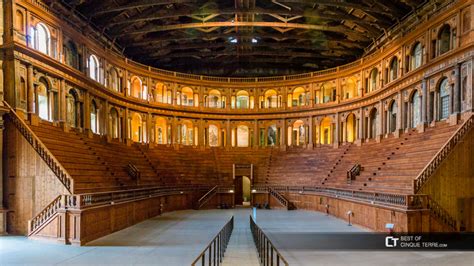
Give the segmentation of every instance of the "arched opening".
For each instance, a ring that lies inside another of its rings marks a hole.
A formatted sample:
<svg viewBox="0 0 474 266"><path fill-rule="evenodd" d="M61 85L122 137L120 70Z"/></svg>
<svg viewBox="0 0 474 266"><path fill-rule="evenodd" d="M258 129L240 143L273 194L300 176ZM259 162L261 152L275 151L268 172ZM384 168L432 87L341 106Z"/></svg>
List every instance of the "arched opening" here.
<svg viewBox="0 0 474 266"><path fill-rule="evenodd" d="M92 79L96 81L99 81L99 62L96 56L94 55L90 55L89 58L88 62L89 68L89 77Z"/></svg>
<svg viewBox="0 0 474 266"><path fill-rule="evenodd" d="M194 129L192 122L188 120L183 120L181 124L178 127L178 132L179 136L178 141L183 145L193 145L195 142L197 146L197 142L195 140L195 135L197 133Z"/></svg>
<svg viewBox="0 0 474 266"><path fill-rule="evenodd" d="M278 131L276 125L272 125L267 128L267 146L272 146L279 145L279 136Z"/></svg>
<svg viewBox="0 0 474 266"><path fill-rule="evenodd" d="M181 105L186 106L194 106L194 97L193 90L189 87L183 87L181 91ZM197 102L196 105L197 107Z"/></svg>
<svg viewBox="0 0 474 266"><path fill-rule="evenodd" d="M77 47L75 43L70 40L64 45L64 49L65 63L70 66L76 69L79 69L79 57Z"/></svg>
<svg viewBox="0 0 474 266"><path fill-rule="evenodd" d="M95 134L99 134L99 111L96 103L93 99L91 102L90 111L90 123L91 131Z"/></svg>
<svg viewBox="0 0 474 266"><path fill-rule="evenodd" d="M137 142L142 142L143 138L142 139L143 134L142 119L141 115L137 113L133 113L132 115L131 124L131 137L132 141Z"/></svg>
<svg viewBox="0 0 474 266"><path fill-rule="evenodd" d="M377 89L378 79L378 72L377 68L375 68L371 70L369 77L370 77L370 81L368 85L368 92L371 92L376 90Z"/></svg>
<svg viewBox="0 0 474 266"><path fill-rule="evenodd" d="M135 76L131 78L131 96L138 98L142 98L142 82L140 78Z"/></svg>
<svg viewBox="0 0 474 266"><path fill-rule="evenodd" d="M19 90L19 97L20 101L24 101L28 100L26 99L27 91L26 93L27 88L25 79L22 77L20 77Z"/></svg>
<svg viewBox="0 0 474 266"><path fill-rule="evenodd" d="M411 127L415 128L421 121L420 99L418 91L416 90L412 95L412 96L410 100L412 104L411 117L412 115L412 122Z"/></svg>
<svg viewBox="0 0 474 266"><path fill-rule="evenodd" d="M396 101L393 101L389 107L389 113L388 117L389 131L391 133L395 132L396 128L397 116L398 110L398 106Z"/></svg>
<svg viewBox="0 0 474 266"><path fill-rule="evenodd" d="M343 88L343 96L342 94L343 99L350 99L357 96L358 92L357 91L357 79L356 77L352 77L347 79L344 87Z"/></svg>
<svg viewBox="0 0 474 266"><path fill-rule="evenodd" d="M236 108L239 109L248 109L249 107L249 94L248 92L244 90L241 90L237 92L236 97Z"/></svg>
<svg viewBox="0 0 474 266"><path fill-rule="evenodd" d="M265 108L276 108L280 107L279 98L279 97L276 91L272 89L268 90L264 93L265 104L264 102Z"/></svg>
<svg viewBox="0 0 474 266"><path fill-rule="evenodd" d="M209 124L208 135L208 140L209 146L214 147L216 147L220 146L219 141L219 128L216 126L211 124L210 126Z"/></svg>
<svg viewBox="0 0 474 266"><path fill-rule="evenodd" d="M67 95L66 96L66 118L67 124L71 127L79 127L80 123L79 122L79 116L80 112L79 111L78 96L75 90L71 89Z"/></svg>
<svg viewBox="0 0 474 266"><path fill-rule="evenodd" d="M422 62L422 56L423 52L422 50L422 46L420 42L417 42L413 47L411 51L411 60L410 67L411 65L411 70L413 70L421 66Z"/></svg>
<svg viewBox="0 0 474 266"><path fill-rule="evenodd" d="M442 120L448 118L450 113L449 102L450 104L450 92L449 94L450 87L448 83L448 79L444 78L440 83L439 88L439 119Z"/></svg>
<svg viewBox="0 0 474 266"><path fill-rule="evenodd" d="M209 91L207 99L207 106L211 108L222 108L221 98L221 94L220 91L216 90L213 90Z"/></svg>
<svg viewBox="0 0 474 266"><path fill-rule="evenodd" d="M38 114L40 118L46 120L50 120L50 110L49 91L49 87L47 81L42 78L41 78L39 82L39 85L37 89L38 112Z"/></svg>
<svg viewBox="0 0 474 266"><path fill-rule="evenodd" d="M355 138L356 130L356 119L355 114L352 113L348 115L346 119L346 141L349 142L354 142Z"/></svg>
<svg viewBox="0 0 474 266"><path fill-rule="evenodd" d="M51 41L51 37L50 32L48 28L45 24L41 23L38 23L36 27L36 32L35 49L45 54L50 55Z"/></svg>
<svg viewBox="0 0 474 266"><path fill-rule="evenodd" d="M306 104L306 93L304 88L302 87L298 87L294 89L292 94L289 94L288 101L288 107L292 107L305 106Z"/></svg>
<svg viewBox="0 0 474 266"><path fill-rule="evenodd" d="M239 125L237 128L237 147L249 147L249 130L247 126L243 125Z"/></svg>
<svg viewBox="0 0 474 266"><path fill-rule="evenodd" d="M398 76L398 70L399 66L398 63L398 59L397 57L393 57L390 63L389 80L390 81L394 81Z"/></svg>
<svg viewBox="0 0 474 266"><path fill-rule="evenodd" d="M306 142L306 129L303 121L302 120L298 120L293 123L292 132L292 143L296 146L304 145Z"/></svg>
<svg viewBox="0 0 474 266"><path fill-rule="evenodd" d="M370 111L369 116L369 138L374 138L378 135L378 131L377 126L379 122L379 110L378 112L377 108L374 108Z"/></svg>
<svg viewBox="0 0 474 266"><path fill-rule="evenodd" d="M24 20L24 16L22 12L19 10L17 10L15 14L15 26L17 30L23 33L25 32L24 24L25 24Z"/></svg>
<svg viewBox="0 0 474 266"><path fill-rule="evenodd" d="M335 101L336 93L336 89L333 85L333 84L329 82L322 84L321 90L323 94L322 101L323 99L323 103L327 103L333 101Z"/></svg>
<svg viewBox="0 0 474 266"><path fill-rule="evenodd" d="M331 144L332 142L332 121L330 117L326 117L321 121L320 128L320 143L323 144Z"/></svg>
<svg viewBox="0 0 474 266"><path fill-rule="evenodd" d="M111 138L116 139L120 137L120 130L119 115L117 109L113 107L113 108L110 109L109 118L110 127L109 127L111 131L110 134Z"/></svg>
<svg viewBox="0 0 474 266"><path fill-rule="evenodd" d="M451 30L450 26L446 24L441 28L438 36L439 48L439 55L441 55L447 52L451 49Z"/></svg>
<svg viewBox="0 0 474 266"><path fill-rule="evenodd" d="M114 67L111 67L109 71L108 79L109 83L109 88L116 92L119 92L120 90L120 80L118 72Z"/></svg>
<svg viewBox="0 0 474 266"><path fill-rule="evenodd" d="M167 144L168 137L169 131L168 133L168 128L166 119L162 117L157 117L155 121L155 142L158 144Z"/></svg>
<svg viewBox="0 0 474 266"><path fill-rule="evenodd" d="M163 83L157 83L155 87L155 101L161 103L167 102L166 97L166 92L165 87Z"/></svg>

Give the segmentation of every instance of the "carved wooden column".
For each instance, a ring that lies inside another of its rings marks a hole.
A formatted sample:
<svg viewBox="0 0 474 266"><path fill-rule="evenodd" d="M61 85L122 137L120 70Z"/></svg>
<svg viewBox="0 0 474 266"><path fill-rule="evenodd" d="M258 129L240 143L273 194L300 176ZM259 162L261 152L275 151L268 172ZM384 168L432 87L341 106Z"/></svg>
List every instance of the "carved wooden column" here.
<svg viewBox="0 0 474 266"><path fill-rule="evenodd" d="M67 93L66 90L66 82L64 78L63 78L58 82L60 82L59 91L58 93L59 101L58 119L60 123L65 123L66 121L66 111L67 113L66 98Z"/></svg>
<svg viewBox="0 0 474 266"><path fill-rule="evenodd" d="M425 79L423 79L421 85L422 90L421 113L421 121L422 125L425 125L427 122L427 105L428 99L427 84L427 80Z"/></svg>
<svg viewBox="0 0 474 266"><path fill-rule="evenodd" d="M281 150L286 150L287 140L287 132L286 119L282 118L284 119L281 119L281 131L280 142L280 146Z"/></svg>
<svg viewBox="0 0 474 266"><path fill-rule="evenodd" d="M27 111L29 114L35 112L34 107L34 96L35 98L34 89L34 76L33 65L29 64L27 67Z"/></svg>
<svg viewBox="0 0 474 266"><path fill-rule="evenodd" d="M336 113L335 118L335 124L333 136L334 136L334 146L336 149L339 145L340 139L340 130L339 113Z"/></svg>
<svg viewBox="0 0 474 266"><path fill-rule="evenodd" d="M461 64L457 64L455 67L454 72L454 79L453 98L453 114L456 114L460 113L461 102L460 99L461 92L460 88L461 88L460 76L460 72Z"/></svg>
<svg viewBox="0 0 474 266"><path fill-rule="evenodd" d="M364 138L364 129L363 125L364 121L363 107L362 106L359 110L359 125L358 129L359 129L358 135L358 139L361 143Z"/></svg>
<svg viewBox="0 0 474 266"><path fill-rule="evenodd" d="M4 194L5 188L4 190L3 184L5 184L4 179L8 178L2 174L4 173L3 169L3 161L4 160L0 159L0 211L0 235L6 234L7 232L7 214L8 210L5 208L3 202ZM4 111L2 108L2 103L0 103L0 155L3 155L3 140L4 122L3 117L5 109Z"/></svg>
<svg viewBox="0 0 474 266"><path fill-rule="evenodd" d="M231 143L231 128L230 121L228 118L226 121L226 149L230 149L232 141Z"/></svg>
<svg viewBox="0 0 474 266"><path fill-rule="evenodd" d="M311 116L309 117L309 121L308 130L309 128L308 137L309 141L308 146L309 149L313 149L314 145L313 126L313 117Z"/></svg>
<svg viewBox="0 0 474 266"><path fill-rule="evenodd" d="M258 120L256 119L254 121L253 140L253 143L254 141L253 146L254 148L258 148L259 147L259 143L258 139L259 135L258 128L259 130L258 125Z"/></svg>

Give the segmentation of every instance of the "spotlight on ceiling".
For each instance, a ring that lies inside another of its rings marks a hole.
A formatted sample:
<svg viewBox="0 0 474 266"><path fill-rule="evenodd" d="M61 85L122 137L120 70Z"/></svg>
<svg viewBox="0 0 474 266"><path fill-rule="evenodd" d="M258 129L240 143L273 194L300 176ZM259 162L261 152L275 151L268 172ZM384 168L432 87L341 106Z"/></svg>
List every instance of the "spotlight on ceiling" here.
<svg viewBox="0 0 474 266"><path fill-rule="evenodd" d="M234 44L238 42L238 40L236 38L230 37L229 40L230 43L234 43Z"/></svg>
<svg viewBox="0 0 474 266"><path fill-rule="evenodd" d="M251 42L252 40L252 43L258 43L258 40L256 38L252 38Z"/></svg>

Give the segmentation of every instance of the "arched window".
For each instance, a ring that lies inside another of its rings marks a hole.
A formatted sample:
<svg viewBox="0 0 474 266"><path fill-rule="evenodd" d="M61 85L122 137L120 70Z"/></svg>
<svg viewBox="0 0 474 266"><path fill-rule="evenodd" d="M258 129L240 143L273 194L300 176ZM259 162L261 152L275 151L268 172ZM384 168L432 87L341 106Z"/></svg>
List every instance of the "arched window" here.
<svg viewBox="0 0 474 266"><path fill-rule="evenodd" d="M209 146L214 147L218 147L219 145L219 130L217 126L213 125L209 125L208 136L208 138Z"/></svg>
<svg viewBox="0 0 474 266"><path fill-rule="evenodd" d="M40 118L46 120L50 120L50 113L49 88L48 83L42 78L41 77L37 91L38 109L38 113Z"/></svg>
<svg viewBox="0 0 474 266"><path fill-rule="evenodd" d="M451 49L451 29L449 25L444 25L440 30L438 37L439 45L439 55L441 55L447 52Z"/></svg>
<svg viewBox="0 0 474 266"><path fill-rule="evenodd" d="M396 126L398 107L396 101L393 101L389 108L389 117L388 115L389 131L390 133L394 132L396 130Z"/></svg>
<svg viewBox="0 0 474 266"><path fill-rule="evenodd" d="M79 60L78 51L76 46L72 41L68 41L64 46L64 56L65 62L67 65L72 67L76 69L79 69Z"/></svg>
<svg viewBox="0 0 474 266"><path fill-rule="evenodd" d="M415 91L415 94L414 92L411 99L412 107L412 123L411 127L416 127L421 121L420 103L420 99L418 91Z"/></svg>
<svg viewBox="0 0 474 266"><path fill-rule="evenodd" d="M16 13L15 20L16 18L15 25L16 29L21 32L23 33L25 32L24 23L25 25L23 13L19 10L17 10Z"/></svg>
<svg viewBox="0 0 474 266"><path fill-rule="evenodd" d="M449 87L447 78L444 78L441 82L439 88L439 98L440 96L439 103L440 103L439 110L439 118L440 120L445 119L449 117L449 113L450 93L449 95L450 85Z"/></svg>
<svg viewBox="0 0 474 266"><path fill-rule="evenodd" d="M119 138L120 136L119 116L117 110L115 109L117 108L111 108L109 116L110 124L110 131L111 129L110 136L114 139Z"/></svg>
<svg viewBox="0 0 474 266"><path fill-rule="evenodd" d="M37 23L36 30L33 30L33 37L34 48L39 51L45 54L50 55L51 47L51 37L50 32L48 28L45 24L41 23Z"/></svg>
<svg viewBox="0 0 474 266"><path fill-rule="evenodd" d="M78 102L78 97L76 92L72 89L71 89L67 95L66 98L66 119L69 126L74 127L79 127L80 125L79 121Z"/></svg>
<svg viewBox="0 0 474 266"><path fill-rule="evenodd" d="M142 98L142 83L141 79L135 76L131 78L131 96L138 98Z"/></svg>
<svg viewBox="0 0 474 266"><path fill-rule="evenodd" d="M99 112L96 104L94 100L91 102L90 111L90 121L91 131L96 134L99 134Z"/></svg>
<svg viewBox="0 0 474 266"><path fill-rule="evenodd" d="M390 68L389 81L394 81L398 76L398 59L397 57L393 57L390 63Z"/></svg>
<svg viewBox="0 0 474 266"><path fill-rule="evenodd" d="M241 90L237 92L236 103L236 108L239 109L248 109L249 107L249 94L248 92L244 90Z"/></svg>
<svg viewBox="0 0 474 266"><path fill-rule="evenodd" d="M220 91L216 90L212 90L207 94L209 94L207 98L208 104L207 102L208 107L213 108L222 108L221 98L221 94Z"/></svg>
<svg viewBox="0 0 474 266"><path fill-rule="evenodd" d="M422 55L423 51L422 50L422 46L420 42L417 42L413 47L412 51L411 52L411 61L410 66L411 64L411 70L413 70L421 66L422 62Z"/></svg>
<svg viewBox="0 0 474 266"><path fill-rule="evenodd" d="M120 92L120 78L117 70L113 67L112 66L109 70L108 77L109 84L108 84L110 89L116 92Z"/></svg>
<svg viewBox="0 0 474 266"><path fill-rule="evenodd" d="M377 89L378 79L378 70L375 68L371 70L370 75L370 79L368 91L369 92L375 91Z"/></svg>
<svg viewBox="0 0 474 266"><path fill-rule="evenodd" d="M166 99L166 92L165 87L163 83L157 83L155 87L155 101L160 102L160 103L167 102Z"/></svg>
<svg viewBox="0 0 474 266"><path fill-rule="evenodd" d="M89 77L94 80L97 81L99 81L99 62L96 56L94 55L90 55L89 58L88 62L89 70Z"/></svg>
<svg viewBox="0 0 474 266"><path fill-rule="evenodd" d="M279 101L279 97L276 91L272 89L268 90L267 90L264 95L264 104L265 108L276 108L280 107Z"/></svg>

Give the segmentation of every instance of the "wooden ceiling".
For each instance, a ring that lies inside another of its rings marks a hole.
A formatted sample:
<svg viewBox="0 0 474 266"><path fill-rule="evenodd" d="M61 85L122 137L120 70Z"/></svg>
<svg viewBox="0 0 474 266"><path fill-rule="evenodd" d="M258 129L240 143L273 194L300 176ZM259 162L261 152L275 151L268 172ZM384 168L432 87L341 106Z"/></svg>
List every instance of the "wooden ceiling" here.
<svg viewBox="0 0 474 266"><path fill-rule="evenodd" d="M77 11L109 37L114 43L123 48L123 52L127 57L142 63L164 69L189 73L222 76L267 76L299 73L329 68L350 62L360 57L366 47L409 13L422 5L426 1L420 0L230 0L223 1L180 0L48 0L49 5Z"/></svg>

